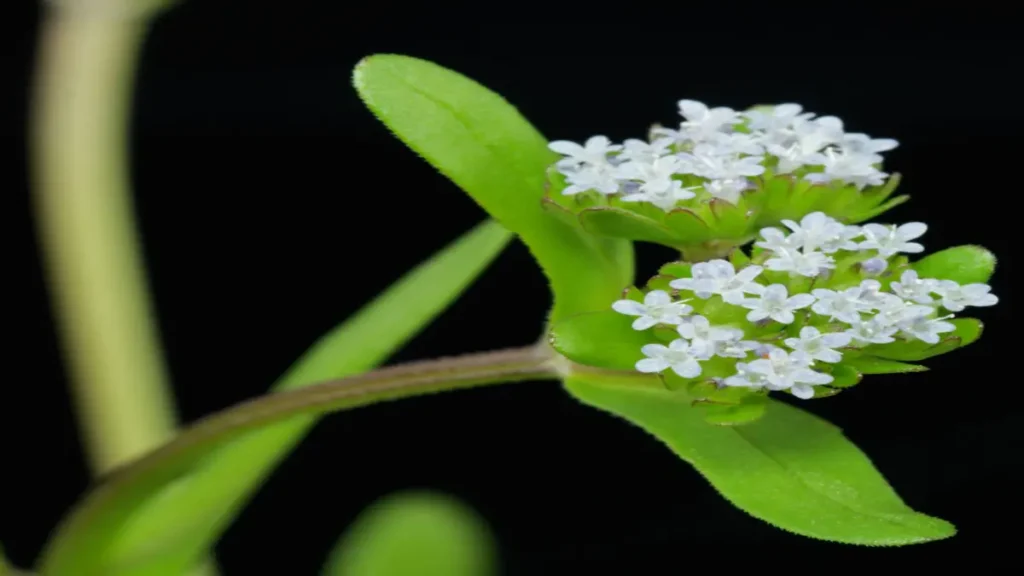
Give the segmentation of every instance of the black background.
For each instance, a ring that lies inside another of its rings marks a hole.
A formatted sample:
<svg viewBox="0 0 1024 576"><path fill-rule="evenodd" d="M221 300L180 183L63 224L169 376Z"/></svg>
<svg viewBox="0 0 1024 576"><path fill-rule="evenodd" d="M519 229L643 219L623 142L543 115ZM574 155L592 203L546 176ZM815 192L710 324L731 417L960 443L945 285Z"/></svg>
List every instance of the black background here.
<svg viewBox="0 0 1024 576"><path fill-rule="evenodd" d="M616 140L643 135L651 122L673 122L680 97L739 108L758 103L794 101L817 113L839 115L851 130L900 140L886 164L901 173L913 201L887 214L891 221L925 220L929 250L981 242L1001 258L993 284L1002 304L976 314L988 323L982 343L932 361L929 374L871 378L850 392L808 406L844 428L913 508L955 522L961 534L948 541L901 549L871 549L818 542L779 531L732 507L686 465L636 428L573 402L556 384L515 385L376 406L328 418L284 464L224 538L217 552L226 573L314 574L333 540L366 504L398 488L433 488L461 497L490 520L501 542L505 574L675 574L701 566L728 568L745 559L789 569L804 561L823 570L847 561L934 563L1009 555L1012 536L1019 402L1010 276L1019 177L1019 99L1010 88L1009 38L989 17L961 5L946 13L875 11L858 4L808 10L797 5L720 3L502 4L408 6L384 2L192 0L161 17L147 42L138 85L133 147L138 214L166 348L184 420L191 420L261 393L314 340L403 273L485 217L472 201L393 138L361 105L349 84L352 65L371 52L395 52L426 58L466 74L507 97L549 138L579 140L600 132ZM61 514L88 486L31 225L23 150L25 104L39 12L26 5L16 19L17 98L3 136L16 144L7 175L14 260L5 282L21 292L7 302L16 344L7 349L0 538L16 564L30 564ZM526 344L538 336L548 296L543 279L523 246L512 246L464 297L393 359L398 361ZM638 251L642 277L668 257L665 251L645 245Z"/></svg>

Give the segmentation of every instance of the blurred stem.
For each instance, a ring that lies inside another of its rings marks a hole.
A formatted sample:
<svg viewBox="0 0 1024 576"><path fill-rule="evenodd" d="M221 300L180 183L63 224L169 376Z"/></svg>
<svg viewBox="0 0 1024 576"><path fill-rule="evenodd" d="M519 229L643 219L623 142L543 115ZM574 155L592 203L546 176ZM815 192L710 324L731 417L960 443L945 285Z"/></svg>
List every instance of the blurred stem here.
<svg viewBox="0 0 1024 576"><path fill-rule="evenodd" d="M135 68L156 3L128 2L66 2L49 6L41 28L31 138L36 215L50 291L89 462L97 475L135 459L173 438L176 419L134 222L129 180L128 145L129 115Z"/></svg>

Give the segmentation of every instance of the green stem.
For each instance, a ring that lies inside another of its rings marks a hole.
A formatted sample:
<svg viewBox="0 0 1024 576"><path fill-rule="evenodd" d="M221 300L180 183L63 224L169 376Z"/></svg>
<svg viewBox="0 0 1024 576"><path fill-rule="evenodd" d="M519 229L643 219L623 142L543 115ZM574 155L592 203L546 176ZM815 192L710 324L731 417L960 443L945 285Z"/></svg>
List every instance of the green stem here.
<svg viewBox="0 0 1024 576"><path fill-rule="evenodd" d="M55 315L89 463L97 475L130 461L169 441L175 433L176 415L147 286L133 214L128 159L128 124L134 76L148 24L165 0L133 0L98 2L66 0L49 5L41 27L31 135L32 169L37 224ZM213 574L207 567L198 573Z"/></svg>
<svg viewBox="0 0 1024 576"><path fill-rule="evenodd" d="M133 74L147 27L145 20L62 8L50 11L42 26L32 136L33 165L38 227L49 275L49 285L92 468L99 474L141 455L171 438L176 424L166 372L146 286L137 233L134 229L127 157L128 122Z"/></svg>
<svg viewBox="0 0 1024 576"><path fill-rule="evenodd" d="M181 476L190 472L196 463L246 432L301 417L319 415L385 401L487 385L524 381L555 380L564 375L564 359L553 355L545 346L521 348L409 363L390 367L326 383L269 394L243 403L198 421L180 433L172 442L113 472L78 505L58 528L43 556L40 572L44 574L85 576L116 571L117 566L109 566L111 546L138 506L160 486L168 486ZM130 564L133 558L115 558L117 562Z"/></svg>

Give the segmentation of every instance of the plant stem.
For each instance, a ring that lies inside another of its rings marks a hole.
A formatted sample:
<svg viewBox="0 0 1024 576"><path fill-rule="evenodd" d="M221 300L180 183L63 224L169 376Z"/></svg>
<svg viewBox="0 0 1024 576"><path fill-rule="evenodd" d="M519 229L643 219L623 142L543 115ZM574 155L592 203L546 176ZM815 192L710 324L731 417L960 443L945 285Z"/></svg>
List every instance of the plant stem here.
<svg viewBox="0 0 1024 576"><path fill-rule="evenodd" d="M44 554L40 572L55 575L89 575L117 571L109 562L130 563L132 558L111 557L109 552L112 541L140 504L159 487L169 485L181 476L190 472L195 464L225 444L252 430L298 417L323 414L385 401L487 385L536 380L557 380L565 373L564 359L553 354L546 346L520 348L408 363L307 387L272 393L243 403L198 421L183 431L170 443L115 471L72 510L58 529Z"/></svg>
<svg viewBox="0 0 1024 576"><path fill-rule="evenodd" d="M144 454L174 437L176 417L134 224L128 160L128 130L134 74L150 20L164 0L64 1L49 4L41 28L30 138L36 218L51 296L88 461L97 476ZM209 565L195 574L215 573Z"/></svg>
<svg viewBox="0 0 1024 576"><path fill-rule="evenodd" d="M49 12L42 27L32 134L34 185L39 233L49 275L49 283L90 463L99 474L141 455L168 440L173 435L175 420L167 376L147 289L137 235L134 229L127 157L128 122L133 74L147 26L144 20L83 13L60 8Z"/></svg>

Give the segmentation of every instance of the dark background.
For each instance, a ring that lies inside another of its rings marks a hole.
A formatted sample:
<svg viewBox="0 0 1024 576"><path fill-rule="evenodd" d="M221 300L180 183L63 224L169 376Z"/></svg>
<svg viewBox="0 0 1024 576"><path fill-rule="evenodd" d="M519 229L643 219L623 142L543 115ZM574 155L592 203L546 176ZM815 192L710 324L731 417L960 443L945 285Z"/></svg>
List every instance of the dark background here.
<svg viewBox="0 0 1024 576"><path fill-rule="evenodd" d="M901 549L871 549L823 543L784 533L733 508L690 468L636 428L574 402L555 384L516 385L387 404L329 417L286 462L222 541L217 553L226 573L314 574L335 538L366 504L396 489L426 487L457 495L488 518L499 535L507 575L614 573L675 574L703 565L732 566L737 557L786 566L841 561L934 563L1011 555L1012 521L1005 518L1020 492L1013 469L1018 451L1019 370L1014 369L1016 333L1009 279L1019 190L1019 98L1010 88L1009 38L992 17L959 5L952 13L872 11L866 6L807 10L796 5L709 3L557 5L493 4L406 6L384 2L192 0L167 13L156 25L146 46L137 92L133 164L139 216L160 321L183 417L188 421L263 392L309 344L410 268L485 217L474 203L391 136L362 106L348 83L351 67L374 51L402 53L437 61L505 95L549 138L580 140L599 132L616 140L644 135L651 122L673 122L680 97L738 108L792 100L817 113L839 115L851 130L901 141L886 163L906 176L902 187L914 200L886 215L892 221L925 220L930 251L966 243L984 243L1001 259L993 284L1002 304L977 313L989 326L982 343L930 362L932 373L871 378L847 393L808 406L840 426L873 460L911 507L954 522L961 534L948 541ZM39 13L26 2L14 21L18 88L4 136L16 144L7 176L15 262L5 281L21 293L7 301L17 343L8 352L3 422L6 429L0 537L16 564L31 564L53 525L87 487L88 475L81 456L31 224L22 147L27 86ZM395 357L397 361L520 345L537 338L548 297L544 281L521 244L511 247L463 298ZM656 247L642 246L641 275L650 274L667 255Z"/></svg>

